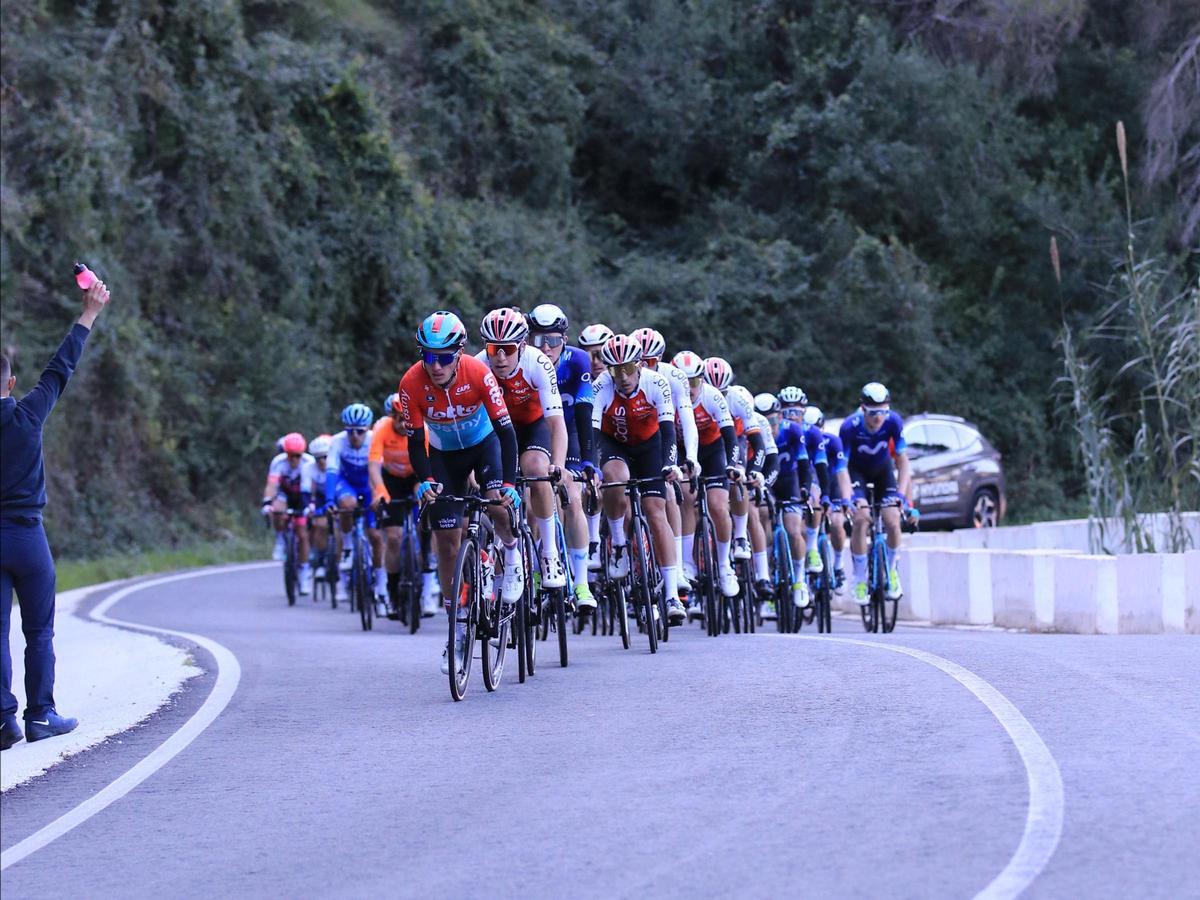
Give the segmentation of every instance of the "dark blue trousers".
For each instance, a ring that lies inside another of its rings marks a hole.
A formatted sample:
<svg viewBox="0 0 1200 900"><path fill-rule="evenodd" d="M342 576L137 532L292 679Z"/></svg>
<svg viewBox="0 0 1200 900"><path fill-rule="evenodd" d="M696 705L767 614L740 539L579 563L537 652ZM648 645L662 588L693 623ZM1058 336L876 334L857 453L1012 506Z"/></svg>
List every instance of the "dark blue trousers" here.
<svg viewBox="0 0 1200 900"><path fill-rule="evenodd" d="M55 605L55 567L41 520L28 524L0 518L0 618L2 622L2 713L6 716L17 713L18 703L12 691L13 666L10 645L10 625L12 617L12 600L14 588L19 602L26 645L25 662L26 720L40 718L46 710L54 707L53 695L55 664L53 645Z"/></svg>

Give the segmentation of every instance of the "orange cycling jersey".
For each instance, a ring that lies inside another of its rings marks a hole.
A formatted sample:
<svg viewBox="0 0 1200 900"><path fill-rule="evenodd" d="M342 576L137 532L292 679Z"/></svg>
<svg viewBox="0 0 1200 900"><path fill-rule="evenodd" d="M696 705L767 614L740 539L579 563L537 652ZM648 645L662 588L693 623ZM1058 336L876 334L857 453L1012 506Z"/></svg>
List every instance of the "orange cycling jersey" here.
<svg viewBox="0 0 1200 900"><path fill-rule="evenodd" d="M399 400L402 417L410 434L420 428L426 429L430 447L442 451L460 450L476 446L494 432L493 422L502 426L512 423L500 387L491 371L475 357L463 355L459 360L454 381L445 388L434 386L421 362L415 363L404 375L399 386Z"/></svg>
<svg viewBox="0 0 1200 900"><path fill-rule="evenodd" d="M395 477L406 478L414 474L409 455L407 434L403 429L398 433L390 416L382 419L375 425L367 461L381 463L384 470Z"/></svg>

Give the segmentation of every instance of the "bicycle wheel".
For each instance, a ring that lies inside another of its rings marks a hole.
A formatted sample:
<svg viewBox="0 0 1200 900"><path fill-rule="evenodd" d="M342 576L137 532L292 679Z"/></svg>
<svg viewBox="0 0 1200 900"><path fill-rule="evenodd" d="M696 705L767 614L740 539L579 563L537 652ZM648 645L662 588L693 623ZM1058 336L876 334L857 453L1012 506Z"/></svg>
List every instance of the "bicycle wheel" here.
<svg viewBox="0 0 1200 900"><path fill-rule="evenodd" d="M524 618L519 640L523 647L521 658L521 667L527 677L535 674L536 664L536 651L535 632L540 601L532 575L535 562L534 547L530 535L526 530L521 537L523 548L523 563L525 571L525 590L523 596Z"/></svg>
<svg viewBox="0 0 1200 900"><path fill-rule="evenodd" d="M406 585L399 602L407 604L409 633L414 634L419 630L422 614L421 602L422 584L422 577L420 557L420 540L415 528L410 526L404 530L404 553L402 557L402 575L401 584Z"/></svg>
<svg viewBox="0 0 1200 900"><path fill-rule="evenodd" d="M696 524L699 532L695 546L700 549L700 556L697 562L701 596L707 635L711 637L719 634L718 627L716 553L715 538L711 520L705 517Z"/></svg>
<svg viewBox="0 0 1200 900"><path fill-rule="evenodd" d="M294 532L289 528L285 533L286 554L284 564L284 575L285 589L288 606L295 606L298 581L296 551L296 540Z"/></svg>
<svg viewBox="0 0 1200 900"><path fill-rule="evenodd" d="M776 628L779 633L790 633L790 613L791 607L790 588L792 580L790 546L789 537L782 526L776 525L773 535L773 581L776 610Z"/></svg>
<svg viewBox="0 0 1200 900"><path fill-rule="evenodd" d="M644 617L644 625L652 655L657 652L657 626L654 615L656 605L654 600L646 551L644 525L640 516L634 518L629 550L632 567L633 591L641 610L639 616Z"/></svg>
<svg viewBox="0 0 1200 900"><path fill-rule="evenodd" d="M819 631L826 633L832 633L831 613L833 590L834 574L832 554L828 538L823 534L819 540L819 545L824 570L821 576L822 589L820 594L819 613L820 618Z"/></svg>
<svg viewBox="0 0 1200 900"><path fill-rule="evenodd" d="M876 560L875 545L874 541L869 549L868 562L868 580L869 592L868 603L859 608L865 631L873 633L878 631L878 619L875 599L876 587Z"/></svg>
<svg viewBox="0 0 1200 900"><path fill-rule="evenodd" d="M481 642L481 659L484 684L487 691L492 692L498 688L502 677L504 664L510 636L510 626L514 611L505 608L503 601L498 597L494 599L484 598L481 604L479 614L481 618L488 626Z"/></svg>
<svg viewBox="0 0 1200 900"><path fill-rule="evenodd" d="M448 644L449 678L451 695L456 702L464 698L470 677L479 602L479 564L478 549L473 538L468 537L461 545L457 561L448 618L449 631Z"/></svg>
<svg viewBox="0 0 1200 900"><path fill-rule="evenodd" d="M353 579L356 585L354 593L359 609L362 630L369 631L373 629L374 605L374 599L370 577L370 572L366 558L366 549L360 535L355 536L353 563Z"/></svg>
<svg viewBox="0 0 1200 900"><path fill-rule="evenodd" d="M616 623L624 649L629 650L631 643L628 610L628 601L625 590L624 583L620 581L612 582L612 592L610 596L610 609L614 612L617 619ZM610 635L613 630L610 626Z"/></svg>
<svg viewBox="0 0 1200 900"><path fill-rule="evenodd" d="M564 588L550 588L549 592L550 596L550 610L552 614L552 619L550 625L557 633L560 667L566 667L568 662L567 631L565 593Z"/></svg>

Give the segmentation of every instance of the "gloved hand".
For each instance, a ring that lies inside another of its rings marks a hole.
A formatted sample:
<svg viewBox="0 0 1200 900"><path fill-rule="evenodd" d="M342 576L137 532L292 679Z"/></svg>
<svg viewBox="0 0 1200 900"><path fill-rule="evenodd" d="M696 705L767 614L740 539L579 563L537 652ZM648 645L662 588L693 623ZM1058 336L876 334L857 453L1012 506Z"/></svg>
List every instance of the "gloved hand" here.
<svg viewBox="0 0 1200 900"><path fill-rule="evenodd" d="M505 482L500 492L501 498L507 502L514 510L520 507L521 501L521 495L514 485Z"/></svg>
<svg viewBox="0 0 1200 900"><path fill-rule="evenodd" d="M441 493L441 485L430 478L418 484L416 490L416 496L419 503L423 504L434 500Z"/></svg>
<svg viewBox="0 0 1200 900"><path fill-rule="evenodd" d="M729 479L734 482L740 482L744 480L745 476L745 470L740 466L727 466L726 470L726 474Z"/></svg>
<svg viewBox="0 0 1200 900"><path fill-rule="evenodd" d="M670 484L682 479L682 474L678 466L672 465L662 467L662 477Z"/></svg>

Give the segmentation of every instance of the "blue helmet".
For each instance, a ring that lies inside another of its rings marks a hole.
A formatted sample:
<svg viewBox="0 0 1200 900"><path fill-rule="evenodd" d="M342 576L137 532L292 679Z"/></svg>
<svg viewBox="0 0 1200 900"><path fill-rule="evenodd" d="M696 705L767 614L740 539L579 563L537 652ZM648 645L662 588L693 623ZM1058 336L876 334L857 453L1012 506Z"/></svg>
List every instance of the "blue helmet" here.
<svg viewBox="0 0 1200 900"><path fill-rule="evenodd" d="M341 420L344 425L348 427L370 427L374 418L373 414L367 405L360 403L352 403L343 409L341 415Z"/></svg>
<svg viewBox="0 0 1200 900"><path fill-rule="evenodd" d="M391 415L394 411L395 405L398 401L399 397L398 393L394 392L387 396L383 406L385 416Z"/></svg>
<svg viewBox="0 0 1200 900"><path fill-rule="evenodd" d="M439 310L425 318L416 332L416 340L419 346L425 349L436 351L456 350L466 344L467 332L459 316L450 311Z"/></svg>

